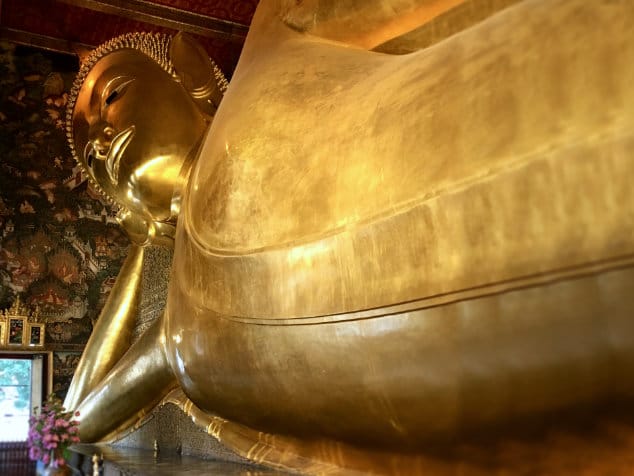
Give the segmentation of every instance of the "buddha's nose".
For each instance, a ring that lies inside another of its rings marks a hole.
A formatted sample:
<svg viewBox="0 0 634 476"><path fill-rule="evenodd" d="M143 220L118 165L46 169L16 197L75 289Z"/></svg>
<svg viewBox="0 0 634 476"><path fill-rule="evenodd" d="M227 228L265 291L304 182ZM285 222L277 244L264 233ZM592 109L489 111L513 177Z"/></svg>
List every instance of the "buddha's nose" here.
<svg viewBox="0 0 634 476"><path fill-rule="evenodd" d="M90 162L93 159L106 160L109 149L110 149L112 140L115 135L115 130L110 124L100 121L89 128L89 142L86 151L86 160ZM89 159L88 155L89 151L92 155L93 158Z"/></svg>

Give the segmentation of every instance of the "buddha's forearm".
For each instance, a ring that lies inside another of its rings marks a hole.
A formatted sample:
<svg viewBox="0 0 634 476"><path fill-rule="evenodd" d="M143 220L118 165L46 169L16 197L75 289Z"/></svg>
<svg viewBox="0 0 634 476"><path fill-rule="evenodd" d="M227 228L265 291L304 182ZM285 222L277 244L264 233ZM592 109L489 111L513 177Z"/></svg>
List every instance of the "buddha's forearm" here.
<svg viewBox="0 0 634 476"><path fill-rule="evenodd" d="M76 408L91 390L97 386L128 349L131 343L132 330L138 313L138 303L144 253L142 247L131 245L128 255L120 271L119 275L87 344L65 400L65 407L71 409Z"/></svg>
<svg viewBox="0 0 634 476"><path fill-rule="evenodd" d="M176 384L173 374L167 363L164 351L162 327L162 320L158 319L129 350L105 378L82 402L78 409L80 413L80 432L82 441L89 442L106 439L112 434L123 428L127 428L135 420L139 419L159 402Z"/></svg>

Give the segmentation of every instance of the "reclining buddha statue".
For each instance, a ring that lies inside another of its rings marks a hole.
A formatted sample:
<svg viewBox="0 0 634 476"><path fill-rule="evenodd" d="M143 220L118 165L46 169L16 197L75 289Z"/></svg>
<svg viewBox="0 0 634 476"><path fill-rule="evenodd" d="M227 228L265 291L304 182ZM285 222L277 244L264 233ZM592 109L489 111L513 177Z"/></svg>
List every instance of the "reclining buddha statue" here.
<svg viewBox="0 0 634 476"><path fill-rule="evenodd" d="M65 404L80 411L83 441L105 440L133 424L174 389L183 392L186 410L213 435L244 456L280 468L315 473L333 471L417 472L429 448L450 447L462 441L491 441L565 421L577 423L608 411L623 419L634 402L634 31L634 2L601 0L371 0L338 2L261 0L230 85L191 38L135 34L111 40L84 60L69 103L69 135L74 154L96 186L120 207L120 219L134 245L91 337ZM128 345L141 258L144 244L174 246L166 310L139 340Z"/></svg>

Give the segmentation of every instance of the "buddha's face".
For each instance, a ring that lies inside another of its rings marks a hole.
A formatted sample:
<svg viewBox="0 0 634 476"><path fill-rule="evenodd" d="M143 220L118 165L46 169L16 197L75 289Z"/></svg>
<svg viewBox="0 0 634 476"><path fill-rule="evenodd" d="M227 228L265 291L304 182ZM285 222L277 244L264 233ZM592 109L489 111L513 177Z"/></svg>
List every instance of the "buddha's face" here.
<svg viewBox="0 0 634 476"><path fill-rule="evenodd" d="M94 179L106 192L131 211L153 221L163 221L170 218L172 198L175 191L184 185L184 165L201 139L206 127L205 120L186 91L154 61L137 50L123 49L109 54L98 61L87 76L79 92L73 114L73 142L78 156Z"/></svg>

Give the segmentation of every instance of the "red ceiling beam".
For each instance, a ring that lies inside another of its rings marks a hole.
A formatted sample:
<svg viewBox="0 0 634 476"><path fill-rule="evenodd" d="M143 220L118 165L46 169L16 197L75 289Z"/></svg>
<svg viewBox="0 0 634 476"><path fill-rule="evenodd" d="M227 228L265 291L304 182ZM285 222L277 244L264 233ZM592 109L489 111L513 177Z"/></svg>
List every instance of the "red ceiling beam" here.
<svg viewBox="0 0 634 476"><path fill-rule="evenodd" d="M42 49L63 53L72 54L76 54L78 50L82 50L91 49L93 46L80 43L31 32L21 30L3 26L0 26L0 39L6 40L13 43L31 46Z"/></svg>
<svg viewBox="0 0 634 476"><path fill-rule="evenodd" d="M243 43L249 27L231 21L198 14L155 3L145 0L60 0L61 2L103 13L112 14L122 17L176 30L183 31L211 38L216 38Z"/></svg>

